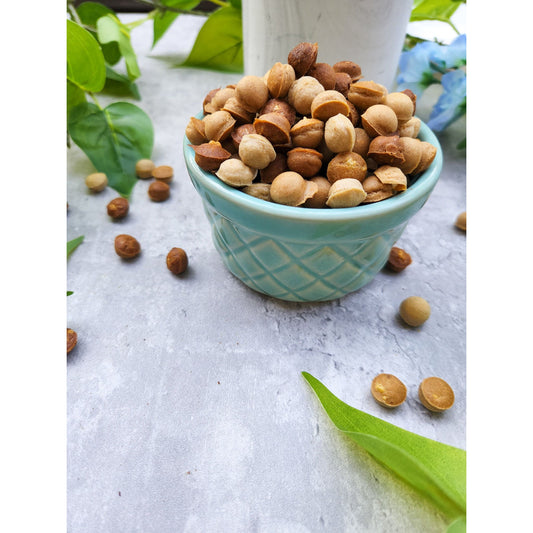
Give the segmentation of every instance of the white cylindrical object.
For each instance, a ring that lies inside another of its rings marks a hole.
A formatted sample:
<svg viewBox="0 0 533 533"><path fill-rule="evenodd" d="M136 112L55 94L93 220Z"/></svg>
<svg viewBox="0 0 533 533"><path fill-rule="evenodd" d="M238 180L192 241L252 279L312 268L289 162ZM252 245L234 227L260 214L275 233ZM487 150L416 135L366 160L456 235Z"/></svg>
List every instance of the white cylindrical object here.
<svg viewBox="0 0 533 533"><path fill-rule="evenodd" d="M301 42L318 43L318 61L332 64L344 60L350 60L360 65L364 80L374 80L392 90L412 8L412 0L242 0L244 59L245 74L263 76L276 61L287 62L288 51Z"/></svg>

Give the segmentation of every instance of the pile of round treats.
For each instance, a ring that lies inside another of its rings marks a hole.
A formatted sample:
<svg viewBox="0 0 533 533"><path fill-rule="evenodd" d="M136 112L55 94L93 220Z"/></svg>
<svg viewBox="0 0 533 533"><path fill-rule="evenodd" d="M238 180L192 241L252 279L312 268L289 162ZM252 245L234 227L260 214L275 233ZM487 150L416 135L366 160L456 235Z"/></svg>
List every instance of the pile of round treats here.
<svg viewBox="0 0 533 533"><path fill-rule="evenodd" d="M203 118L190 117L185 133L195 153L195 160L199 167L214 174L225 183L255 197L280 204L316 208L344 208L381 201L406 190L413 178L428 168L436 156L436 147L418 138L421 121L415 116L416 96L410 91L390 92L378 82L362 80L361 67L352 61L339 61L333 65L317 62L318 44L302 42L289 52L287 63L276 62L263 77L246 75L235 84L209 91L203 102Z"/></svg>

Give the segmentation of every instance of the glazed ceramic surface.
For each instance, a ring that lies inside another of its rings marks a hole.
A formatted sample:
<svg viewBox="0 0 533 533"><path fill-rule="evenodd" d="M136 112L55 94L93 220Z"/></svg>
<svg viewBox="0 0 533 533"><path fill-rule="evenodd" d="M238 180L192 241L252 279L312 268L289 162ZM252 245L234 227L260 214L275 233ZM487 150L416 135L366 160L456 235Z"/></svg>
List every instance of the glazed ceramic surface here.
<svg viewBox="0 0 533 533"><path fill-rule="evenodd" d="M391 198L372 204L340 209L314 209L281 205L255 198L225 184L214 175L200 169L194 159L194 152L185 138L184 145L185 162L191 179L202 199L204 208L211 225L214 244L228 269L245 284L256 291L284 300L305 302L333 300L355 291L371 281L386 262L391 248L401 235L409 220L425 203L438 180L442 167L442 153L438 140L426 125L422 123L419 138L437 147L437 154L431 166L412 183L407 190Z"/></svg>

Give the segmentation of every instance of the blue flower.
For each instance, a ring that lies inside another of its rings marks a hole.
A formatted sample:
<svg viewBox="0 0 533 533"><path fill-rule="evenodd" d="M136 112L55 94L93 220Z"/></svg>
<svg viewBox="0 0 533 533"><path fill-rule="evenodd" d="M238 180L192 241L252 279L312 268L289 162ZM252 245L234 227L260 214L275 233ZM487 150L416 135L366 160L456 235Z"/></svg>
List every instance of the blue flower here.
<svg viewBox="0 0 533 533"><path fill-rule="evenodd" d="M466 75L464 71L460 69L450 71L442 76L441 80L443 91L437 102L433 108L427 125L434 131L442 131L453 122L466 113Z"/></svg>
<svg viewBox="0 0 533 533"><path fill-rule="evenodd" d="M450 69L460 67L466 64L466 35L462 34L457 37L453 42L446 46L443 52L443 56L446 68Z"/></svg>

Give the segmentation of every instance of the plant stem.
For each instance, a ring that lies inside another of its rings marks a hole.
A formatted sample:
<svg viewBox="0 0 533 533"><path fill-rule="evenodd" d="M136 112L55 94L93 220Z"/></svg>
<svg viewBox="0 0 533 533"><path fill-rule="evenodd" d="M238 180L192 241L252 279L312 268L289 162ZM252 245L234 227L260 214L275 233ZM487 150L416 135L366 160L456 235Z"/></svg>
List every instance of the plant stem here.
<svg viewBox="0 0 533 533"><path fill-rule="evenodd" d="M88 92L89 96L90 96L97 107L101 110L103 110L103 109L99 103L99 102L96 96L93 92Z"/></svg>
<svg viewBox="0 0 533 533"><path fill-rule="evenodd" d="M83 26L82 22L72 2L68 0L67 6L67 10L74 20L75 22L81 26Z"/></svg>
<svg viewBox="0 0 533 533"><path fill-rule="evenodd" d="M152 6L155 10L163 13L167 11L180 14L186 14L207 17L212 13L210 12L195 10L189 10L178 8L171 6L167 6L163 4L158 0L137 0L138 2L143 4ZM213 4L214 3L223 7L228 6L227 2L224 2L220 0L215 1L211 0Z"/></svg>
<svg viewBox="0 0 533 533"><path fill-rule="evenodd" d="M147 16L132 22L124 25L129 29L130 30L131 30L154 18L155 14L156 14L156 10L150 12Z"/></svg>

